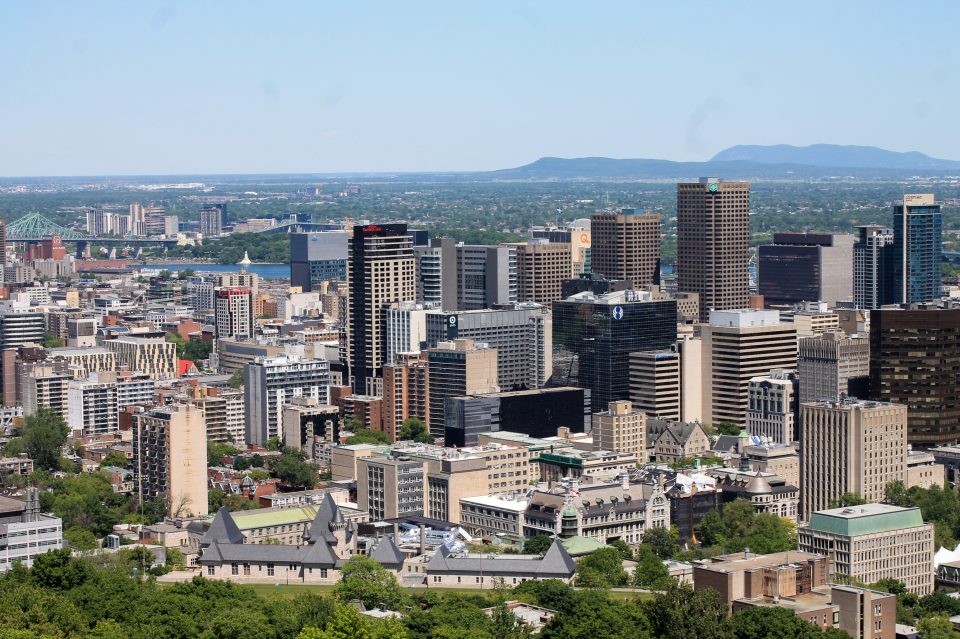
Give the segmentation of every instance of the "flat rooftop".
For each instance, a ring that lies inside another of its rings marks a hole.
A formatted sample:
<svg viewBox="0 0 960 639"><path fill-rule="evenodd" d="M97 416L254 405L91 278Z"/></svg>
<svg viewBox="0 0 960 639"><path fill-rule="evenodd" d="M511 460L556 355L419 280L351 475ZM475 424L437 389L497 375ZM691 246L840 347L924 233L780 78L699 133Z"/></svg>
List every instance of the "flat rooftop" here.
<svg viewBox="0 0 960 639"><path fill-rule="evenodd" d="M785 552L760 555L752 553L739 553L717 556L710 559L706 559L695 562L696 566L717 572L735 572L800 563L804 563L808 561L822 557L822 555L800 551L787 551Z"/></svg>
<svg viewBox="0 0 960 639"><path fill-rule="evenodd" d="M511 498L506 496L490 495L485 496L465 497L460 499L460 503L468 503L517 512L522 512L526 510L529 500L524 496L516 498Z"/></svg>
<svg viewBox="0 0 960 639"><path fill-rule="evenodd" d="M925 525L918 507L901 507L888 504L875 503L855 506L823 510L812 513L807 529L818 532L830 533L845 536L855 536L894 531Z"/></svg>
<svg viewBox="0 0 960 639"><path fill-rule="evenodd" d="M844 586L833 585L814 588L810 591L787 597L774 598L765 596L750 598L744 598L736 600L757 606L786 608L801 616L808 611L817 611L833 605L833 590L858 592L863 591L872 600L882 599L895 596L890 594Z"/></svg>

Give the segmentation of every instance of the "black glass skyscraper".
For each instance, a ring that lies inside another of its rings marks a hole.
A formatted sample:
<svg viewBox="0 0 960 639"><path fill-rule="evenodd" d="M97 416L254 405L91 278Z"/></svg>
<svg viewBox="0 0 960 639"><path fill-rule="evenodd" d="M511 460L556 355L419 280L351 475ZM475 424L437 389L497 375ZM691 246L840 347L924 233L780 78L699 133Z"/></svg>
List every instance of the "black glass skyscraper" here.
<svg viewBox="0 0 960 639"><path fill-rule="evenodd" d="M649 293L633 291L619 291L598 296L590 292L580 293L565 300L553 302L553 342L575 356L572 366L577 370L571 377L579 387L591 389L593 412L605 410L609 402L629 399L629 359L632 352L668 349L677 341L677 308L675 300L651 300Z"/></svg>

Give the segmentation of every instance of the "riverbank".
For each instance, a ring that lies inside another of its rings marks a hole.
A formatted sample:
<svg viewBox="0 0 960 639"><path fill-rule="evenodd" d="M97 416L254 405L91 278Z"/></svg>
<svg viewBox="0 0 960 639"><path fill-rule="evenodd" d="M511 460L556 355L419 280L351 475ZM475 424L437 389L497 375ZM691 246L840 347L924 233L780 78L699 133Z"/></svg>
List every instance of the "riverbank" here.
<svg viewBox="0 0 960 639"><path fill-rule="evenodd" d="M241 266L234 264L225 265L212 262L208 263L194 260L183 262L168 262L152 260L146 263L137 263L131 262L130 265L142 268L151 268L170 271L174 273L186 270L227 273L240 271ZM253 263L245 269L251 273L255 273L265 280L290 280L290 265L285 263Z"/></svg>

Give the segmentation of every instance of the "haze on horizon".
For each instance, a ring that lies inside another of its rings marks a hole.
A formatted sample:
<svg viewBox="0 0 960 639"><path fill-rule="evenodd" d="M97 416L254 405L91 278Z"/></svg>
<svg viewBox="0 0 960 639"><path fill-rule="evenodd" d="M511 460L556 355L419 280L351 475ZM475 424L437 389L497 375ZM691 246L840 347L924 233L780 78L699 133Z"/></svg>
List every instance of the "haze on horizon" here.
<svg viewBox="0 0 960 639"><path fill-rule="evenodd" d="M960 53L953 33L960 11L955 2L817 2L800 3L706 2L660 3L487 2L483 3L149 2L11 2L0 4L0 56L5 62L0 94L1 176L484 170L518 166L542 156L598 156L702 161L733 144L861 144L960 160L960 133L952 122L960 91Z"/></svg>

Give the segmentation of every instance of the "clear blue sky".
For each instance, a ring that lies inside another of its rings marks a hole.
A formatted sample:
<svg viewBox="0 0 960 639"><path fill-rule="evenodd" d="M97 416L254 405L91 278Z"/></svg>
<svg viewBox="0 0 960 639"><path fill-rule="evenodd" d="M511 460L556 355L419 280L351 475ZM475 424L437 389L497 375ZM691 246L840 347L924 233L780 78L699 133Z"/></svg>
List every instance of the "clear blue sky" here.
<svg viewBox="0 0 960 639"><path fill-rule="evenodd" d="M866 144L960 160L960 131L956 116L960 99L960 2L718 2L467 2L256 1L124 2L13 0L0 3L0 176L495 169L523 164L542 156L603 156L703 160L732 144L817 143Z"/></svg>

